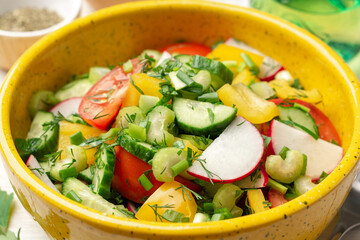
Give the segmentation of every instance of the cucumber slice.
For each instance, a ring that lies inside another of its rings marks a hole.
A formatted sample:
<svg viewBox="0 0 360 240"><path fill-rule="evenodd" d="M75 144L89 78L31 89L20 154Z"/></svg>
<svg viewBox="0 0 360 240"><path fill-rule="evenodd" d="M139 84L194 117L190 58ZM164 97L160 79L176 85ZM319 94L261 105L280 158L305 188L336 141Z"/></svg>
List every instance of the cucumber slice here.
<svg viewBox="0 0 360 240"><path fill-rule="evenodd" d="M147 142L154 145L163 145L170 146L174 141L174 136L170 133L169 132L169 127L173 123L175 119L175 115L173 111L168 108L164 106L157 106L150 112L148 114L149 121L151 122L147 135Z"/></svg>
<svg viewBox="0 0 360 240"><path fill-rule="evenodd" d="M144 50L140 55L140 59L144 59L145 57L145 55L147 55L151 57L156 60L156 62L159 60L162 54L161 52L155 50L147 49L149 50Z"/></svg>
<svg viewBox="0 0 360 240"><path fill-rule="evenodd" d="M55 98L54 93L50 91L36 91L31 97L28 108L30 113L31 117L34 117L39 110L48 111L52 106L56 105L59 101L59 100Z"/></svg>
<svg viewBox="0 0 360 240"><path fill-rule="evenodd" d="M70 98L77 97L83 97L93 85L93 83L88 79L80 79L71 82L65 85L61 88L55 93L55 98L59 100L59 101L63 101Z"/></svg>
<svg viewBox="0 0 360 240"><path fill-rule="evenodd" d="M98 194L107 199L110 197L110 187L112 179L114 174L115 164L115 152L113 148L111 148L104 146L100 151L97 158L96 159L96 167L93 180L93 191Z"/></svg>
<svg viewBox="0 0 360 240"><path fill-rule="evenodd" d="M183 160L186 160L187 156L186 152L178 148L172 147L168 147L170 148L163 148L158 151L154 156L152 160L152 167L153 173L155 177L158 181L165 182L170 182L174 181L174 176L171 167Z"/></svg>
<svg viewBox="0 0 360 240"><path fill-rule="evenodd" d="M191 55L184 54L181 54L174 56L175 59L180 61L180 62L184 64L189 63L190 63L191 60L193 56Z"/></svg>
<svg viewBox="0 0 360 240"><path fill-rule="evenodd" d="M132 107L126 107L121 109L118 114L115 121L115 127L121 129L119 130L129 127L129 123L139 124L141 120L143 120L145 117L143 113L140 108L135 106L130 106Z"/></svg>
<svg viewBox="0 0 360 240"><path fill-rule="evenodd" d="M153 157L157 151L158 150L151 145L147 143L143 142L139 142L128 134L127 131L123 131L123 133L119 136L118 140L118 144L127 151L142 160L146 162L150 161Z"/></svg>
<svg viewBox="0 0 360 240"><path fill-rule="evenodd" d="M111 71L109 68L105 67L91 67L89 71L89 76L88 78L90 82L94 84L98 81L104 76Z"/></svg>
<svg viewBox="0 0 360 240"><path fill-rule="evenodd" d="M72 190L81 200L81 204L87 207L92 208L101 212L111 215L118 216L126 218L134 218L134 215L130 212L122 205L115 205L107 201L99 195L94 193L90 188L79 180L75 178L67 178L64 182L62 186L62 194L66 196Z"/></svg>
<svg viewBox="0 0 360 240"><path fill-rule="evenodd" d="M150 109L154 107L159 100L160 102L160 99L158 97L154 96L144 95L140 95L139 102L139 107L143 113L147 113Z"/></svg>
<svg viewBox="0 0 360 240"><path fill-rule="evenodd" d="M205 70L209 71L211 75L211 84L214 88L216 90L226 83L231 83L233 79L233 74L231 70L227 68L224 64L218 61L204 57L197 55L196 54L193 58L192 64L191 66L196 69Z"/></svg>
<svg viewBox="0 0 360 240"><path fill-rule="evenodd" d="M38 111L35 116L31 124L30 129L27 136L27 139L39 138L41 142L38 146L35 152L31 153L40 161L42 161L44 155L57 151L59 132L59 124L54 122L55 119L52 113L42 111ZM43 128L43 124L51 122L55 123Z"/></svg>
<svg viewBox="0 0 360 240"><path fill-rule="evenodd" d="M185 88L187 85L176 76L178 72L179 71L174 71L176 72L170 72L168 76L169 76L170 80L173 85L175 89L175 90L179 90Z"/></svg>
<svg viewBox="0 0 360 240"><path fill-rule="evenodd" d="M91 166L87 168L84 170L80 171L78 175L78 179L79 179L89 184L91 184L93 182L95 170L95 165L91 165Z"/></svg>
<svg viewBox="0 0 360 240"><path fill-rule="evenodd" d="M307 112L299 108L295 107L286 107L278 105L279 113L279 118L286 123L286 121L290 121L295 123L299 126L294 126L294 127L303 131L311 135L315 138L315 137L318 138L319 136L318 128L314 120L311 115Z"/></svg>
<svg viewBox="0 0 360 240"><path fill-rule="evenodd" d="M66 157L63 159L56 161L53 166L51 166L50 172L50 176L54 179L58 181L64 181L66 178L71 177L76 177L80 171L84 170L88 165L87 164L87 157L84 148L74 145L69 145L66 149Z"/></svg>
<svg viewBox="0 0 360 240"><path fill-rule="evenodd" d="M200 70L192 79L199 84L202 85L202 91L204 92L208 90L211 84L211 75L209 71L205 70Z"/></svg>
<svg viewBox="0 0 360 240"><path fill-rule="evenodd" d="M196 135L218 135L233 121L236 116L236 109L234 108L223 105L217 105L206 102L201 102L193 100L181 98L174 98L173 104L173 108L179 128L183 129L185 132Z"/></svg>

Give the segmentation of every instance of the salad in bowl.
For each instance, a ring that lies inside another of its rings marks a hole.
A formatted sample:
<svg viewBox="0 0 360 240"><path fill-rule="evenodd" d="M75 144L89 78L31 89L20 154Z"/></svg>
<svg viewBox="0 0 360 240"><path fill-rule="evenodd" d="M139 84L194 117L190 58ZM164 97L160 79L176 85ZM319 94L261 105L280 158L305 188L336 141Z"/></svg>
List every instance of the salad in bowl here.
<svg viewBox="0 0 360 240"><path fill-rule="evenodd" d="M49 186L72 200L110 215L149 221L166 222L202 222L222 220L265 211L283 204L303 194L315 186L336 168L343 156L340 137L332 123L315 105L322 102L322 95L315 89L304 89L300 80L295 78L276 61L239 41L231 38L223 42L219 42L210 47L190 42L176 43L159 50L145 50L139 56L114 66L90 68L89 72L78 76L55 92L41 90L34 93L30 100L29 109L33 119L26 139L15 139L19 154L33 173Z"/></svg>

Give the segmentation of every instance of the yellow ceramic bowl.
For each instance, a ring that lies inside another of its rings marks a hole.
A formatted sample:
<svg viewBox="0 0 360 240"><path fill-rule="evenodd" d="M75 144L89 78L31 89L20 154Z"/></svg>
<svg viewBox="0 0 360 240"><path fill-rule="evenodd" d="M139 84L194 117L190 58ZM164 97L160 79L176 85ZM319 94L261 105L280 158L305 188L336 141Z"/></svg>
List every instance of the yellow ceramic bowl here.
<svg viewBox="0 0 360 240"><path fill-rule="evenodd" d="M359 156L360 143L359 134L360 130L359 87L357 80L343 61L328 47L316 38L291 24L257 11L201 1L160 1L156 2L139 2L121 5L103 10L79 20L49 35L38 42L21 57L9 72L1 91L1 128L0 139L2 151L5 158L5 167L15 191L25 207L41 225L52 239L103 239L164 239L316 239L337 213L348 192L357 170L356 164ZM25 165L16 151L13 140L26 135L31 121L26 107L33 92L40 89L56 90L68 80L72 74L80 74L86 72L90 66L116 64L140 53L143 49L156 48L181 40L192 41L210 45L215 42L231 36L239 39L281 62L295 77L299 77L305 88L317 88L323 96L324 100L320 106L334 123L340 134L346 151L343 160L333 173L314 189L286 204L262 213L224 221L195 224L168 224L124 219L108 216L74 202L55 192L37 179Z"/></svg>

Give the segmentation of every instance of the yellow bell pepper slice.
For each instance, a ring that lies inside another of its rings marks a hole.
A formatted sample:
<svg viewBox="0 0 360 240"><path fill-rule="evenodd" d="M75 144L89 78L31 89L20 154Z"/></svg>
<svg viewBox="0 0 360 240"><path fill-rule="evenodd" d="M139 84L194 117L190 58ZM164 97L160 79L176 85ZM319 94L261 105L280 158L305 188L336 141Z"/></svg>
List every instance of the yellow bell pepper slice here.
<svg viewBox="0 0 360 240"><path fill-rule="evenodd" d="M233 80L232 83L232 85L234 85L238 83L242 83L247 86L252 82L260 82L260 81L256 76L252 74L248 68L246 68L238 74L236 76Z"/></svg>
<svg viewBox="0 0 360 240"><path fill-rule="evenodd" d="M260 67L263 61L264 57L245 50L235 47L224 44L219 44L214 50L207 55L208 58L215 59L219 61L223 61L234 60L237 62L237 65L244 61L240 55L242 53L246 53L258 67ZM237 67L232 67L228 68L235 74L237 74Z"/></svg>
<svg viewBox="0 0 360 240"><path fill-rule="evenodd" d="M269 82L270 86L274 89L276 93L279 98L288 99L299 99L306 102L313 103L318 103L322 101L322 97L320 93L315 89L309 90L302 90L294 88L290 86L287 80L280 79L276 79Z"/></svg>
<svg viewBox="0 0 360 240"><path fill-rule="evenodd" d="M172 182L167 182L160 186L145 202L136 214L135 217L140 220L150 221L165 222L170 222L162 217L166 210L174 210L184 215L184 217L189 217L189 221L192 222L196 213L197 209L197 205L195 201L191 192L182 187L181 183L174 181Z"/></svg>
<svg viewBox="0 0 360 240"><path fill-rule="evenodd" d="M246 86L241 83L240 83L233 85L226 84L220 88L217 92L220 99L225 105L230 106L235 106L238 110L236 114L243 117L249 121L254 124L258 124L267 122L271 120L275 117L279 115L279 111L275 103L265 100L254 93Z"/></svg>
<svg viewBox="0 0 360 240"><path fill-rule="evenodd" d="M257 190L251 190L247 191L247 198L250 206L253 213L257 213L265 211L270 209L270 206L268 205L262 192L260 189L255 189Z"/></svg>
<svg viewBox="0 0 360 240"><path fill-rule="evenodd" d="M122 108L124 107L133 106L137 106L139 102L139 100L141 93L134 87L136 86L146 95L154 96L159 97L160 100L162 98L162 94L159 92L160 88L159 83L162 81L156 78L152 77L151 77L144 73L139 73L137 74L133 74L131 77L135 85L131 84L129 86L125 97L122 104Z"/></svg>
<svg viewBox="0 0 360 240"><path fill-rule="evenodd" d="M93 127L75 123L73 123L66 121L60 121L59 126L60 126L59 131L59 136L58 151L63 150L62 154L61 159L65 157L65 152L66 147L70 145L70 136L71 136L79 131L81 131L84 137L87 139L98 136L102 133L104 133L105 132ZM86 149L87 160L87 164L91 165L95 163L95 154L97 150L97 148Z"/></svg>

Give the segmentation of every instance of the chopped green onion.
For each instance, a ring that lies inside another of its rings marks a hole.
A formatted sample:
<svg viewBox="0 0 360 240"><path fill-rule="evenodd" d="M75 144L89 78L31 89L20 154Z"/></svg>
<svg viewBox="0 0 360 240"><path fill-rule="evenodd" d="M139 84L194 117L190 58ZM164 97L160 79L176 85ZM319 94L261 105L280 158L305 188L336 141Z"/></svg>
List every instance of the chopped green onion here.
<svg viewBox="0 0 360 240"><path fill-rule="evenodd" d="M307 167L307 156L305 154L301 154L303 155L303 167L301 171L301 174L299 175L305 176L306 171Z"/></svg>
<svg viewBox="0 0 360 240"><path fill-rule="evenodd" d="M285 186L270 178L268 180L267 186L274 189L275 190L283 194L285 194L287 192L288 188Z"/></svg>
<svg viewBox="0 0 360 240"><path fill-rule="evenodd" d="M213 215L212 216L210 221L216 221L223 220L225 218L223 214L221 213L216 213Z"/></svg>
<svg viewBox="0 0 360 240"><path fill-rule="evenodd" d="M86 140L81 131L78 131L78 132L74 134L71 136L70 137L70 143L73 145L79 145Z"/></svg>
<svg viewBox="0 0 360 240"><path fill-rule="evenodd" d="M285 146L280 150L280 151L278 155L283 159L287 158L286 157L287 152L290 150L290 149Z"/></svg>
<svg viewBox="0 0 360 240"><path fill-rule="evenodd" d="M315 131L317 132L314 132L310 130L304 126L295 122L291 121L284 120L280 120L281 122L286 124L290 126L295 126L299 128L311 136L316 140L319 139L319 134L317 128Z"/></svg>
<svg viewBox="0 0 360 240"><path fill-rule="evenodd" d="M151 123L149 120L149 117L148 117L145 119L140 121L139 126L144 128L146 129L146 133L148 133Z"/></svg>
<svg viewBox="0 0 360 240"><path fill-rule="evenodd" d="M212 214L213 214L214 210L214 203L210 202L205 202L203 205L203 209L205 213Z"/></svg>
<svg viewBox="0 0 360 240"><path fill-rule="evenodd" d="M129 135L134 138L140 141L145 142L147 134L146 133L146 128L140 126L132 123L130 123L129 126Z"/></svg>
<svg viewBox="0 0 360 240"><path fill-rule="evenodd" d="M224 60L226 61L221 61L225 66L229 68L233 67L237 67L237 61L233 60Z"/></svg>
<svg viewBox="0 0 360 240"><path fill-rule="evenodd" d="M262 136L264 140L264 146L265 144L264 148L267 148L271 141L271 137L265 136L267 135L262 135Z"/></svg>
<svg viewBox="0 0 360 240"><path fill-rule="evenodd" d="M73 167L71 167L59 170L59 175L60 179L65 180L67 178L72 177L76 177L78 174L76 169L73 165Z"/></svg>
<svg viewBox="0 0 360 240"><path fill-rule="evenodd" d="M146 191L149 191L153 186L153 185L150 181L146 176L147 175L143 174L138 178L138 180L142 186L143 186Z"/></svg>
<svg viewBox="0 0 360 240"><path fill-rule="evenodd" d="M293 106L293 107L303 110L305 112L309 113L310 111L310 109L309 108L305 106L295 102Z"/></svg>
<svg viewBox="0 0 360 240"><path fill-rule="evenodd" d="M122 67L123 67L124 72L127 73L131 72L133 69L133 65L131 60L128 60L128 61L124 63Z"/></svg>
<svg viewBox="0 0 360 240"><path fill-rule="evenodd" d="M211 92L213 93L208 93L202 94L202 95L198 97L198 101L206 102L215 103L219 102L219 100L218 93L216 92Z"/></svg>
<svg viewBox="0 0 360 240"><path fill-rule="evenodd" d="M245 62L241 62L238 66L237 68L237 72L239 73L243 71L246 67L247 66Z"/></svg>
<svg viewBox="0 0 360 240"><path fill-rule="evenodd" d="M250 56L245 53L242 53L240 54L245 63L249 68L252 73L256 76L258 75L260 71L258 66L254 63L250 57Z"/></svg>
<svg viewBox="0 0 360 240"><path fill-rule="evenodd" d="M208 222L210 219L209 215L205 213L196 213L194 217L193 223Z"/></svg>
<svg viewBox="0 0 360 240"><path fill-rule="evenodd" d="M180 70L179 70L176 75L176 77L177 77L188 86L192 85L192 84L196 82L187 75L187 74Z"/></svg>
<svg viewBox="0 0 360 240"><path fill-rule="evenodd" d="M220 209L215 209L214 213L216 214L219 213L224 215L224 219L228 219L233 218L233 216L227 208L218 208Z"/></svg>
<svg viewBox="0 0 360 240"><path fill-rule="evenodd" d="M70 190L66 195L66 197L79 203L83 202L82 201L82 199L72 190Z"/></svg>
<svg viewBox="0 0 360 240"><path fill-rule="evenodd" d="M212 124L214 121L215 116L213 111L209 108L207 108L209 116L209 119Z"/></svg>
<svg viewBox="0 0 360 240"><path fill-rule="evenodd" d="M108 132L104 133L101 133L99 136L103 139L108 139L115 138L118 134L120 131L120 129L118 128L111 128Z"/></svg>
<svg viewBox="0 0 360 240"><path fill-rule="evenodd" d="M189 162L185 159L183 160L182 160L171 167L172 172L172 176L174 177L178 175L183 172L189 168Z"/></svg>
<svg viewBox="0 0 360 240"><path fill-rule="evenodd" d="M322 182L328 175L327 173L323 171L320 176L319 181L318 179L318 183Z"/></svg>

